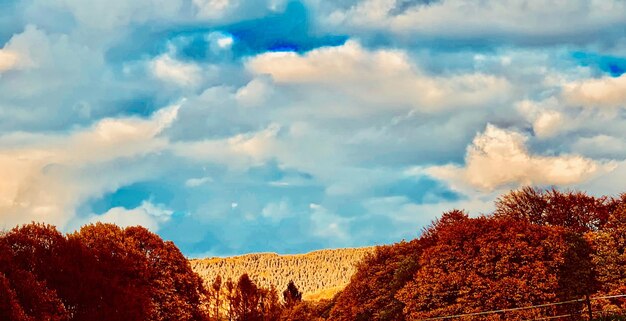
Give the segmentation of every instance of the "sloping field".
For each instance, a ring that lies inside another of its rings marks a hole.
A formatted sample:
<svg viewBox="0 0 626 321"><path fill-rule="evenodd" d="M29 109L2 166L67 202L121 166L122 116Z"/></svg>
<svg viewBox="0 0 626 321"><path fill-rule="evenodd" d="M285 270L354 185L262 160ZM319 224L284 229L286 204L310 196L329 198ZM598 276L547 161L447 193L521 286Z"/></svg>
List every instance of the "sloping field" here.
<svg viewBox="0 0 626 321"><path fill-rule="evenodd" d="M305 254L291 255L279 255L275 253L262 253L223 258L190 259L192 269L203 278L206 284L211 284L217 275L221 275L224 281L230 278L235 281L245 272L259 285L267 288L273 283L281 293L292 279L303 294L305 300L317 300L331 297L346 285L355 271L355 265L368 253L373 251L374 247L356 248L321 250Z"/></svg>

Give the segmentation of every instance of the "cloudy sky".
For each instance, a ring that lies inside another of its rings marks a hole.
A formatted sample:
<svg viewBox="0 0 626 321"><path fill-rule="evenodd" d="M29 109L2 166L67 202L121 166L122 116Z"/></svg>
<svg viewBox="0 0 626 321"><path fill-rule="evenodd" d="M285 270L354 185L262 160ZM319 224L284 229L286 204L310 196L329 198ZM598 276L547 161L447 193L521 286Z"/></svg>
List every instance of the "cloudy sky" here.
<svg viewBox="0 0 626 321"><path fill-rule="evenodd" d="M134 0L0 0L0 229L34 221L50 222L66 233L94 221L113 222L123 226L140 224L175 242L189 256L227 255L259 251L294 253L329 247L365 246L413 238L445 209L462 208L476 214L489 212L498 194L526 184L581 189L594 194L616 194L626 191L626 4L621 0L492 0L474 1L452 0Z"/></svg>

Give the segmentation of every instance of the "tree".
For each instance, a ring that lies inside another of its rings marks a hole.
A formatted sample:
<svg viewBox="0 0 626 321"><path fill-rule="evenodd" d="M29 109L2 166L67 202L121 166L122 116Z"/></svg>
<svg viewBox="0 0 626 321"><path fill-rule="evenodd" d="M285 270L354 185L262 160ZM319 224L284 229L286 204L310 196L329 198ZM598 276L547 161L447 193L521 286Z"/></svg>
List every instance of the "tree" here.
<svg viewBox="0 0 626 321"><path fill-rule="evenodd" d="M597 296L615 295L626 293L626 204L621 204L611 215L604 229L596 232L585 234L587 241L591 244L592 252L592 260L599 287ZM609 312L620 312L626 309L626 299L622 298L594 301L597 309Z"/></svg>
<svg viewBox="0 0 626 321"><path fill-rule="evenodd" d="M149 274L147 259L136 244L125 234L124 230L113 224L96 223L82 227L79 231L68 236L70 240L78 243L85 247L89 256L84 262L93 262L84 275L93 291L79 301L82 308L80 312L80 320L151 320L153 305L150 295L151 288L148 279Z"/></svg>
<svg viewBox="0 0 626 321"><path fill-rule="evenodd" d="M238 281L235 294L235 320L240 321L255 321L260 320L260 314L258 309L260 296L259 289L253 281L249 277L247 274L242 274Z"/></svg>
<svg viewBox="0 0 626 321"><path fill-rule="evenodd" d="M150 320L161 321L169 320L186 321L204 320L205 316L200 308L200 298L204 291L201 278L192 271L188 261L179 250L171 241L165 242L157 235L142 227L137 226L124 229L124 234L128 244L138 250L145 263L145 280L148 284L151 307Z"/></svg>
<svg viewBox="0 0 626 321"><path fill-rule="evenodd" d="M278 297L278 292L275 286L272 284L269 289L262 289L261 294L261 300L262 321L278 321L283 310Z"/></svg>
<svg viewBox="0 0 626 321"><path fill-rule="evenodd" d="M235 320L236 314L236 308L239 304L239 297L236 293L236 289L235 285L232 280L233 279L228 278L226 284L226 298L228 302L228 320L231 321Z"/></svg>
<svg viewBox="0 0 626 321"><path fill-rule="evenodd" d="M65 239L53 226L33 223L15 228L5 234L0 235L0 298L1 315L7 316L6 320L40 320L57 321L68 320L70 315L56 289L54 281L58 280L58 269L64 270L61 263L65 256Z"/></svg>
<svg viewBox="0 0 626 321"><path fill-rule="evenodd" d="M220 310L222 303L221 297L222 287L222 280L220 275L218 275L214 280L211 286L211 298L213 306L212 307L212 311L214 319L215 320L219 320L220 318Z"/></svg>
<svg viewBox="0 0 626 321"><path fill-rule="evenodd" d="M294 280L290 280L288 284L286 289L283 291L283 295L284 303L286 308L290 308L302 301L302 292L300 292L293 281Z"/></svg>
<svg viewBox="0 0 626 321"><path fill-rule="evenodd" d="M27 315L20 303L18 299L17 295L14 289L12 289L11 285L7 277L2 273L0 273L0 320L28 321L34 320L33 318Z"/></svg>
<svg viewBox="0 0 626 321"><path fill-rule="evenodd" d="M592 286L591 269L588 247L579 235L562 227L536 225L526 221L507 218L480 217L441 221L433 227L428 235L431 243L420 255L419 268L414 276L395 296L405 305L404 312L408 320L525 306L578 298ZM531 310L505 315L507 321L540 316L542 311Z"/></svg>
<svg viewBox="0 0 626 321"><path fill-rule="evenodd" d="M403 310L404 304L394 296L410 280L418 267L417 263L422 248L420 240L414 240L410 242L402 242L387 246L377 246L375 253L367 256L357 267L357 271L352 277L350 282L338 297L336 303L330 313L330 320L337 321L360 320L368 320L379 321L388 320L399 321L404 320Z"/></svg>
<svg viewBox="0 0 626 321"><path fill-rule="evenodd" d="M611 213L621 204L622 200L612 198L604 196L596 197L580 192L571 191L561 192L555 189L542 190L536 188L526 187L520 190L513 191L499 198L496 202L496 210L494 214L497 217L508 217L528 221L535 224L542 225L561 226L572 230L580 234L601 229L607 222Z"/></svg>

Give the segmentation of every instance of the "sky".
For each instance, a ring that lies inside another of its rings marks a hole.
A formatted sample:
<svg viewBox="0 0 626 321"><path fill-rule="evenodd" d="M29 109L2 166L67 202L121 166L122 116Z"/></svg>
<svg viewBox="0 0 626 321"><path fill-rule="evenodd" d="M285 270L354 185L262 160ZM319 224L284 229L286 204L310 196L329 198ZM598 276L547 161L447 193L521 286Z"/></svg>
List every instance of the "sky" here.
<svg viewBox="0 0 626 321"><path fill-rule="evenodd" d="M173 242L189 257L222 256L253 252L300 253L322 248L369 246L411 239L444 211L456 208L478 215L491 212L497 195L527 185L583 190L595 195L617 195L626 189L626 2L622 0L361 0L133 0L0 0L0 230L35 221L52 224L65 233L97 221L127 226L139 224Z"/></svg>

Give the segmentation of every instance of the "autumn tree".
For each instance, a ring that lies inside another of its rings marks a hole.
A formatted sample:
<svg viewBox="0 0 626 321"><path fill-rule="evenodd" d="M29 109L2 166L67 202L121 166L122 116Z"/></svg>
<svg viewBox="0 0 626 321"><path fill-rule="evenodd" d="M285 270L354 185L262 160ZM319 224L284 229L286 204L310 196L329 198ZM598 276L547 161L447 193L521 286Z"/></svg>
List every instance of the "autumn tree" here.
<svg viewBox="0 0 626 321"><path fill-rule="evenodd" d="M262 288L261 290L260 307L263 321L278 321L283 309L278 296L278 292L275 286L271 285L269 289Z"/></svg>
<svg viewBox="0 0 626 321"><path fill-rule="evenodd" d="M284 310L280 318L280 321L325 321L326 319L325 314L328 310L327 301L316 302L304 301L300 301L294 305L290 308Z"/></svg>
<svg viewBox="0 0 626 321"><path fill-rule="evenodd" d="M148 278L150 274L147 268L147 261L137 245L129 238L125 234L124 230L113 224L106 224L98 223L82 227L78 232L69 235L69 239L83 245L88 250L89 256L87 262L95 262L88 270L85 276L94 291L84 298L83 304L85 308L81 311L81 320L150 320L150 314L152 307Z"/></svg>
<svg viewBox="0 0 626 321"><path fill-rule="evenodd" d="M12 229L7 233L0 235L0 289L2 310L1 314L11 315L11 317L2 320L47 320L54 321L69 320L70 314L58 291L58 280L64 280L63 273L59 273L68 262L64 262L66 258L66 239L53 226L33 223Z"/></svg>
<svg viewBox="0 0 626 321"><path fill-rule="evenodd" d="M220 320L220 309L222 305L222 279L220 275L216 276L216 277L211 285L210 300L212 301L210 307L212 308L213 320Z"/></svg>
<svg viewBox="0 0 626 321"><path fill-rule="evenodd" d="M432 244L424 249L419 259L419 268L412 279L395 295L404 305L405 316L409 320L524 306L581 297L591 285L589 254L586 245L578 235L561 227L543 226L509 218L481 217L477 218L447 217L435 224L427 234ZM542 311L529 311L505 316L508 321L521 318L536 317Z"/></svg>
<svg viewBox="0 0 626 321"><path fill-rule="evenodd" d="M236 293L237 289L232 279L228 278L225 285L226 293L226 299L228 302L228 306L227 317L229 321L235 320L236 314L236 308L239 304L239 297Z"/></svg>
<svg viewBox="0 0 626 321"><path fill-rule="evenodd" d="M357 267L357 271L353 276L350 282L338 297L336 303L330 313L330 320L337 321L368 320L377 321L400 321L404 320L403 310L404 304L394 296L410 280L417 269L417 261L421 252L420 240L414 240L410 242L402 242L391 245L377 247L375 253L368 255Z"/></svg>
<svg viewBox="0 0 626 321"><path fill-rule="evenodd" d="M302 301L302 292L300 292L293 281L294 280L290 280L288 284L286 289L283 292L283 297L284 303L286 308L290 308L292 307L299 302Z"/></svg>
<svg viewBox="0 0 626 321"><path fill-rule="evenodd" d="M141 227L120 228L111 224L99 224L85 226L78 232L65 236L60 233L52 226L34 223L18 227L0 236L0 290L6 299L0 301L4 313L12 315L8 320L70 320L74 321L93 320L152 320L157 321L174 320L197 321L204 320L204 316L200 310L200 295L204 292L201 280L191 269L187 260L171 242L164 242L156 235Z"/></svg>
<svg viewBox="0 0 626 321"><path fill-rule="evenodd" d="M584 235L592 248L592 259L599 287L597 295L599 296L616 295L626 293L626 204L622 204L612 213L606 225L602 230ZM608 312L620 312L626 309L626 299L622 298L614 298L616 299L599 300L594 302L599 309Z"/></svg>
<svg viewBox="0 0 626 321"><path fill-rule="evenodd" d="M591 196L579 191L570 191L562 192L554 188L546 190L530 187L526 187L520 190L513 191L500 197L496 202L495 216L526 220L532 223L540 225L562 226L581 234L590 231L601 229L607 222L611 214L623 201L605 196L597 197Z"/></svg>
<svg viewBox="0 0 626 321"><path fill-rule="evenodd" d="M69 320L69 315L57 293L44 282L37 280L34 274L14 263L12 250L0 239L0 320L11 320L20 321L41 320L58 321Z"/></svg>
<svg viewBox="0 0 626 321"><path fill-rule="evenodd" d="M234 312L235 310L235 320L240 321L253 321L260 320L259 303L260 296L259 289L253 281L249 277L247 274L243 274L239 279L236 286Z"/></svg>

